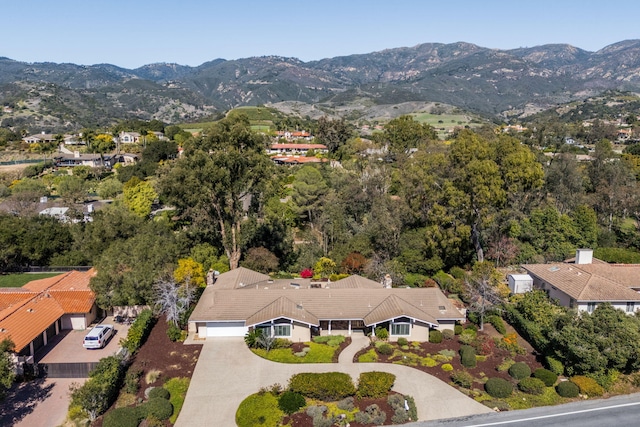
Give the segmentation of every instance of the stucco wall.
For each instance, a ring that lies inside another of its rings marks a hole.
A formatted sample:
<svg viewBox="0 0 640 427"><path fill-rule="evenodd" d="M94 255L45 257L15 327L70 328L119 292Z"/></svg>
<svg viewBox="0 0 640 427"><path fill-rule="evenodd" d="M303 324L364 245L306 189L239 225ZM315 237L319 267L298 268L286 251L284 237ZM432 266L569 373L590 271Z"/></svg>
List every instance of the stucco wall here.
<svg viewBox="0 0 640 427"><path fill-rule="evenodd" d="M288 338L293 342L307 342L311 340L310 329L308 325L298 323L294 322L291 326L291 338Z"/></svg>

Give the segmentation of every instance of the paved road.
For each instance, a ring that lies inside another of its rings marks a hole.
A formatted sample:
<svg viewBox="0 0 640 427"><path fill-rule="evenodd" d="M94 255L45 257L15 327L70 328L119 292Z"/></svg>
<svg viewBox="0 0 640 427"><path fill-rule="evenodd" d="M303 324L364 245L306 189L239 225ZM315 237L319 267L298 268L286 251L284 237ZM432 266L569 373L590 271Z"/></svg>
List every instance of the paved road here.
<svg viewBox="0 0 640 427"><path fill-rule="evenodd" d="M411 423L405 426L409 427L487 427L491 426L510 427L604 427L614 426L619 427L636 426L640 425L640 394L632 394L608 399L592 400L551 407L542 407L525 410L479 415L440 421Z"/></svg>
<svg viewBox="0 0 640 427"><path fill-rule="evenodd" d="M235 426L235 413L242 400L264 387L277 383L285 385L293 374L301 372L328 372L335 371L348 373L356 380L361 372L376 371L385 371L397 375L393 391L414 396L418 409L420 420L430 420L490 412L491 410L469 398L454 388L425 373L406 366L374 363L351 363L353 355L360 349L368 344L368 338L355 335L352 344L342 352L339 364L284 364L267 361L253 354L247 347L242 338L208 338L204 345L194 372L184 405L176 422L175 427L214 426L218 427Z"/></svg>

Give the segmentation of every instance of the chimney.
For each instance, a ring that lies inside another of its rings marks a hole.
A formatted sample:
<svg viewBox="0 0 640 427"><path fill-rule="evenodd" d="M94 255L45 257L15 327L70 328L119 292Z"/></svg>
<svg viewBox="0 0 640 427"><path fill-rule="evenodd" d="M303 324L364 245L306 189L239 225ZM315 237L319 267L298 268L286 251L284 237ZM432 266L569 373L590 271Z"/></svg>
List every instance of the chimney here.
<svg viewBox="0 0 640 427"><path fill-rule="evenodd" d="M74 151L74 158L80 158L80 152L78 151Z"/></svg>
<svg viewBox="0 0 640 427"><path fill-rule="evenodd" d="M593 250L591 249L577 249L576 251L575 264L590 264L592 263L593 255Z"/></svg>

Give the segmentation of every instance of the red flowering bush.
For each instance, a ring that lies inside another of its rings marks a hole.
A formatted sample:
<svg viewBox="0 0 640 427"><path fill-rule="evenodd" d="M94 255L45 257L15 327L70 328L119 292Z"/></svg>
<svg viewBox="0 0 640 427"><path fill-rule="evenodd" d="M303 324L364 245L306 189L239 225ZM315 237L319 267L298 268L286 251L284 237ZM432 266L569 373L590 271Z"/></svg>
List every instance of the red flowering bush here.
<svg viewBox="0 0 640 427"><path fill-rule="evenodd" d="M307 269L302 270L300 274L301 278L306 279L312 278L313 276L313 272L312 270L307 268Z"/></svg>

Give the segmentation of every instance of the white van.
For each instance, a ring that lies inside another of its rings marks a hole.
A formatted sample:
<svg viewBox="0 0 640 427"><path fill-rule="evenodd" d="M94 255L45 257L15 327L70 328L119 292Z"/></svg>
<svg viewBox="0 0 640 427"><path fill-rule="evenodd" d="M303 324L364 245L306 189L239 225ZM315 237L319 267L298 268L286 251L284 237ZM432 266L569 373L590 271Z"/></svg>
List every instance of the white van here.
<svg viewBox="0 0 640 427"><path fill-rule="evenodd" d="M85 337L83 343L83 347L88 349L103 348L113 333L114 329L113 325L108 324L104 324L95 326Z"/></svg>

